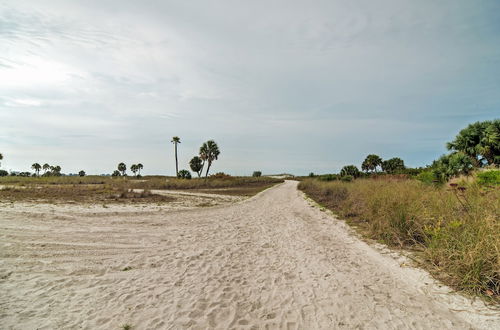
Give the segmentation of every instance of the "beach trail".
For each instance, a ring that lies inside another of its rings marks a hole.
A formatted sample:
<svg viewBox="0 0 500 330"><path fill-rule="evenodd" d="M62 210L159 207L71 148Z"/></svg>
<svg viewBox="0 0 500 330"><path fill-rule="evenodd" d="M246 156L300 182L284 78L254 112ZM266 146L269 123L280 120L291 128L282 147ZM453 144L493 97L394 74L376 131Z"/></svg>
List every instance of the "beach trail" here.
<svg viewBox="0 0 500 330"><path fill-rule="evenodd" d="M0 207L0 329L120 329L128 323L134 329L427 329L449 329L500 328L500 317L493 311L482 308L480 301L473 304L457 294L449 294L423 271L409 266L404 260L358 239L346 225L314 205L297 189L297 181L286 181L247 200L229 205L188 210L172 210L116 212L86 212L79 206L49 210L25 207Z"/></svg>

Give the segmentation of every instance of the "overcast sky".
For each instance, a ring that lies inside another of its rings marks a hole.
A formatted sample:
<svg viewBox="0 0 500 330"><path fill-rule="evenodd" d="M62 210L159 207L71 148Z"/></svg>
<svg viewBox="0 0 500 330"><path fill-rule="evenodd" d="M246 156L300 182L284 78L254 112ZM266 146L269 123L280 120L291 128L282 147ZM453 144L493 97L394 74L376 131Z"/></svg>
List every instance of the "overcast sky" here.
<svg viewBox="0 0 500 330"><path fill-rule="evenodd" d="M215 139L221 150L221 156L212 170L246 175L257 169L267 173L288 172L298 174L336 172L345 164L359 165L368 153L377 153L383 158L402 157L409 166L424 166L445 152L445 143L468 123L500 117L500 1L461 0L321 1L178 1L0 0L0 151L4 156L2 169L28 170L33 162L61 165L63 172L111 173L119 162L144 164L145 174L174 174L175 168L171 136L180 136L180 167L185 168L204 140Z"/></svg>

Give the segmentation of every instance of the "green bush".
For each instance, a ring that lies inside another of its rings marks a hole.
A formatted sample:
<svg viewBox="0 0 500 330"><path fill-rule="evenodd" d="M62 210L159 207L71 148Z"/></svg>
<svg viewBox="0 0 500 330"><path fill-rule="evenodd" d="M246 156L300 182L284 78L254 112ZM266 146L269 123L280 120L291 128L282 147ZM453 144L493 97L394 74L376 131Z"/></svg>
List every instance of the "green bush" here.
<svg viewBox="0 0 500 330"><path fill-rule="evenodd" d="M500 185L500 170L486 170L488 171L483 171L476 174L478 184L483 185L490 185L488 186L495 185Z"/></svg>
<svg viewBox="0 0 500 330"><path fill-rule="evenodd" d="M354 177L350 175L346 175L341 177L341 181L348 182L349 182L353 181Z"/></svg>
<svg viewBox="0 0 500 330"><path fill-rule="evenodd" d="M183 179L190 179L192 178L191 173L187 170L183 169L178 172L178 178Z"/></svg>
<svg viewBox="0 0 500 330"><path fill-rule="evenodd" d="M345 176L351 176L355 178L359 177L361 173L358 168L354 165L347 165L342 168L340 172L340 175L344 177Z"/></svg>
<svg viewBox="0 0 500 330"><path fill-rule="evenodd" d="M4 170L0 170L0 177L7 176L8 174L8 172Z"/></svg>
<svg viewBox="0 0 500 330"><path fill-rule="evenodd" d="M416 176L416 179L424 183L430 184L434 183L436 179L434 174L433 171L424 171L422 172Z"/></svg>
<svg viewBox="0 0 500 330"><path fill-rule="evenodd" d="M332 181L337 180L341 177L339 175L335 174L324 174L326 175L322 175L318 176L318 180L323 181Z"/></svg>
<svg viewBox="0 0 500 330"><path fill-rule="evenodd" d="M254 171L252 175L254 177L260 177L262 176L262 172L260 171Z"/></svg>

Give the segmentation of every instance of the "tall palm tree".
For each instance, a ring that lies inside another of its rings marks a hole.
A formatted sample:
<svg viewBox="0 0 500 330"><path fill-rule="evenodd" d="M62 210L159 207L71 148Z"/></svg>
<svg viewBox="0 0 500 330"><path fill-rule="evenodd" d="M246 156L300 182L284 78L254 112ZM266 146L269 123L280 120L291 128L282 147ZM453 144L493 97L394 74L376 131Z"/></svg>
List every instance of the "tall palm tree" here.
<svg viewBox="0 0 500 330"><path fill-rule="evenodd" d="M175 148L175 152L176 170L176 176L178 176L178 163L177 148L177 144L181 143L180 140L181 139L177 136L174 136L171 141L173 143L174 143Z"/></svg>
<svg viewBox="0 0 500 330"><path fill-rule="evenodd" d="M200 173L202 174L204 167L206 161L207 161L209 153L208 146L206 142L201 145L199 152L199 157L202 161Z"/></svg>
<svg viewBox="0 0 500 330"><path fill-rule="evenodd" d="M382 160L378 155L370 154L365 159L362 164L362 170L367 172L372 171L377 172L377 167L381 166L382 162Z"/></svg>
<svg viewBox="0 0 500 330"><path fill-rule="evenodd" d="M138 175L140 175L140 172L143 168L143 164L139 163L140 164L137 164Z"/></svg>
<svg viewBox="0 0 500 330"><path fill-rule="evenodd" d="M121 173L123 177L126 173L126 167L125 163L121 162L123 163L119 163L117 168L119 172L120 171Z"/></svg>
<svg viewBox="0 0 500 330"><path fill-rule="evenodd" d="M36 175L39 176L39 172L42 167L39 163L35 163L33 164L32 164L31 168L35 170Z"/></svg>
<svg viewBox="0 0 500 330"><path fill-rule="evenodd" d="M214 140L210 140L204 143L203 144L201 148L200 146L200 157L203 161L207 161L208 164L206 173L206 177L208 177L208 174L213 161L218 159L218 157L220 153L218 146Z"/></svg>
<svg viewBox="0 0 500 330"><path fill-rule="evenodd" d="M44 169L44 173L45 175L50 168L50 165L47 163L45 163L42 167L43 171Z"/></svg>

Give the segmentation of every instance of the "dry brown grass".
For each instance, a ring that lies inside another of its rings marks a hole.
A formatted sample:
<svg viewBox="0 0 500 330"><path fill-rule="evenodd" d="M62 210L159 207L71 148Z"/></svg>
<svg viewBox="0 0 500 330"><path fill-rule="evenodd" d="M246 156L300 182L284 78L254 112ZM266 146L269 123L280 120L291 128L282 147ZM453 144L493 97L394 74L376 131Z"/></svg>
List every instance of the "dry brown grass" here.
<svg viewBox="0 0 500 330"><path fill-rule="evenodd" d="M42 177L38 178L28 177L0 177L0 187L4 186L0 191L0 199L6 201L44 201L49 202L56 201L89 202L169 202L175 198L151 193L150 190L187 190L195 192L199 192L230 195L251 196L284 180L265 177L256 178L250 177L234 177L199 179L187 180L161 176L149 176L138 179L131 177L112 177L89 176L85 177ZM135 193L131 189L141 189L146 192Z"/></svg>
<svg viewBox="0 0 500 330"><path fill-rule="evenodd" d="M465 183L461 186L434 187L414 180L379 180L361 179L351 183L335 181L323 182L315 180L305 180L298 186L316 201L332 210L358 228L363 235L395 247L409 248L417 251L423 264L437 276L451 286L471 293L489 296L498 301L500 293L500 189L482 188L475 184Z"/></svg>
<svg viewBox="0 0 500 330"><path fill-rule="evenodd" d="M64 185L45 185L11 186L0 189L0 200L5 201L14 202L18 201L33 202L68 202L91 203L98 203L102 202L111 203L150 202L170 202L176 200L173 197L154 194L147 190L140 192L134 192L128 189L124 189L105 185Z"/></svg>

